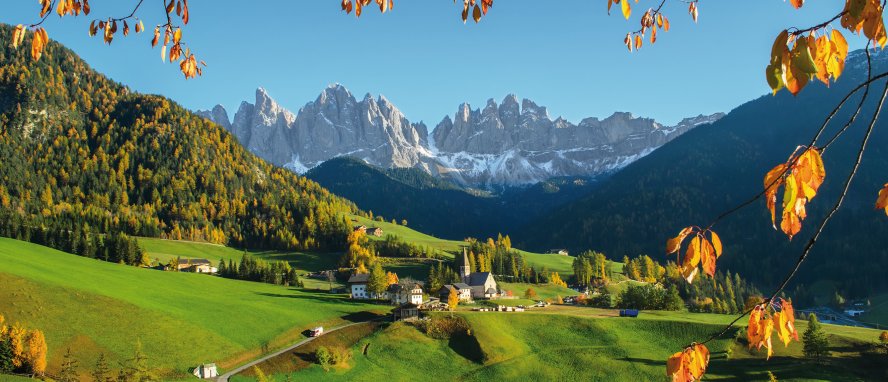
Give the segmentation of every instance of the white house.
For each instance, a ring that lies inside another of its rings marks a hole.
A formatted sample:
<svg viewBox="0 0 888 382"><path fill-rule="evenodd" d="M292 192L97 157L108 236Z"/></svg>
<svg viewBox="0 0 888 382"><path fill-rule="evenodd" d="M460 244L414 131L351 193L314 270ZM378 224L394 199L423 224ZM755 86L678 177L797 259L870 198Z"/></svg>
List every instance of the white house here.
<svg viewBox="0 0 888 382"><path fill-rule="evenodd" d="M217 367L216 367L215 363L211 363L207 364L203 364L199 366L193 370L193 374L197 377L203 379L215 378L218 377Z"/></svg>
<svg viewBox="0 0 888 382"><path fill-rule="evenodd" d="M457 283L450 285L444 285L439 292L439 296L442 302L447 302L449 297L450 291L455 290L458 296L460 302L468 302L472 301L472 288L468 285L464 283Z"/></svg>
<svg viewBox="0 0 888 382"><path fill-rule="evenodd" d="M393 284L388 287L387 292L392 304L396 305L413 304L419 306L423 304L422 286L418 283L414 283L410 285Z"/></svg>
<svg viewBox="0 0 888 382"><path fill-rule="evenodd" d="M370 274L355 274L348 279L348 283L350 287L350 294L352 299L370 299L371 297L367 287L368 282Z"/></svg>

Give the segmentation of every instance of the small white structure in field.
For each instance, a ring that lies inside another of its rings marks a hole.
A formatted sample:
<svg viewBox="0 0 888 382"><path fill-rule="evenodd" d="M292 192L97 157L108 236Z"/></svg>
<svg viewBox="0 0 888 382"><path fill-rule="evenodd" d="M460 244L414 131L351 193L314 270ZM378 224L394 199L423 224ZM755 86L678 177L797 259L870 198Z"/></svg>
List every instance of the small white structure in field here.
<svg viewBox="0 0 888 382"><path fill-rule="evenodd" d="M310 331L310 337L317 337L323 334L324 328L319 326L314 328Z"/></svg>
<svg viewBox="0 0 888 382"><path fill-rule="evenodd" d="M193 374L197 377L203 379L215 378L218 377L217 367L216 367L215 363L211 363L207 364L203 364L199 366L193 370Z"/></svg>

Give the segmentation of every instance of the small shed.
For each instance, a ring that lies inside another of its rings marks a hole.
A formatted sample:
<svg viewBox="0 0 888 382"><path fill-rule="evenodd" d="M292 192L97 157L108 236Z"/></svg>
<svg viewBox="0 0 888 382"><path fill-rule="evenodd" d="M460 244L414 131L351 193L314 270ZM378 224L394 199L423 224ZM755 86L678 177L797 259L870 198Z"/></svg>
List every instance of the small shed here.
<svg viewBox="0 0 888 382"><path fill-rule="evenodd" d="M217 368L215 363L209 363L207 364L203 364L197 367L193 371L193 375L199 378L204 379L216 378L218 375Z"/></svg>
<svg viewBox="0 0 888 382"><path fill-rule="evenodd" d="M639 310L635 309L624 309L619 311L620 318L621 317L626 317L637 318L639 313Z"/></svg>
<svg viewBox="0 0 888 382"><path fill-rule="evenodd" d="M419 316L419 307L415 304L410 303L396 308L392 310L393 321L416 320Z"/></svg>

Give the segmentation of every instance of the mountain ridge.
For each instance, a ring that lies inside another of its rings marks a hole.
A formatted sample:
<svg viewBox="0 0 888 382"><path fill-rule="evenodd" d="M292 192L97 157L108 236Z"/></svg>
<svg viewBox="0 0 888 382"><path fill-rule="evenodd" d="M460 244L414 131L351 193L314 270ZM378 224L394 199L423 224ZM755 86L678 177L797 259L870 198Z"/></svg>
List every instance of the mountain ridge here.
<svg viewBox="0 0 888 382"><path fill-rule="evenodd" d="M332 84L295 113L282 107L262 88L257 89L254 103L242 102L231 121L223 105L196 112L232 132L250 151L271 162L302 174L329 159L342 156L356 157L372 165L385 168L418 168L432 175L464 186L486 188L531 185L554 177L569 176L595 177L618 170L698 125L719 120L723 113L686 118L674 126L665 126L652 119L635 117L630 113L618 112L604 119L585 118L578 125L561 118L551 119L546 108L526 99L519 100L514 94L507 95L500 104L489 98L484 109L473 109L469 103L462 103L452 118L448 115L430 132L423 122L411 123L398 108L382 95L375 98L368 93L360 102L342 84Z"/></svg>

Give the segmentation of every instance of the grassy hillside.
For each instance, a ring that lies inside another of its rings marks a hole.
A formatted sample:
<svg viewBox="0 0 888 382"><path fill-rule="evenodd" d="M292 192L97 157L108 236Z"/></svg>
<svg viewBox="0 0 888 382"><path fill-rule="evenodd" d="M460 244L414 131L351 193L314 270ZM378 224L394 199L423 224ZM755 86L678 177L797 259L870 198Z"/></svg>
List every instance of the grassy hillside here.
<svg viewBox="0 0 888 382"><path fill-rule="evenodd" d="M209 243L160 239L156 238L139 238L138 242L149 255L152 260L157 259L164 263L175 257L188 258L205 258L215 263L222 259L232 259L236 262L243 256L244 250ZM330 269L335 267L341 255L340 253L325 253L267 250L247 250L251 256L271 261L287 261L295 268L301 271L314 271Z"/></svg>
<svg viewBox="0 0 888 382"><path fill-rule="evenodd" d="M20 321L45 331L48 343L50 372L57 369L66 348L70 347L81 360L81 365L92 365L99 353L106 353L113 365L129 357L137 341L141 341L153 367L160 369L167 375L180 375L199 362L216 362L223 367L230 367L240 361L256 356L264 346L275 348L302 337L302 330L319 323L330 325L344 322L361 312L387 308L348 301L343 298L320 293L310 293L259 283L230 280L205 275L154 271L88 259L16 240L0 238L0 311L12 322Z"/></svg>
<svg viewBox="0 0 888 382"><path fill-rule="evenodd" d="M383 229L384 234L392 234L417 245L426 246L443 251L453 253L459 252L464 243L463 241L450 240L440 239L414 230L408 226L404 226L387 222L380 222L362 217L358 216L352 216L355 225L362 224L368 227L378 227ZM518 250L527 260L531 265L540 270L544 267L551 271L558 272L562 275L568 275L573 274L572 265L574 257L549 254L535 253ZM610 263L616 272L622 272L622 267L617 263ZM379 238L371 236L371 240L381 240L384 238Z"/></svg>
<svg viewBox="0 0 888 382"><path fill-rule="evenodd" d="M349 381L377 380L406 381L432 375L439 381L542 380L574 380L605 381L624 380L655 381L664 380L665 358L684 345L709 334L728 320L730 316L662 312L644 314L638 319L618 318L613 311L584 308L567 308L543 313L461 313L471 325L473 336L447 341L431 339L410 324L398 323L390 325L363 339L332 339L332 345L350 344L353 358L346 367L324 372L320 367L302 362L290 376L292 380ZM793 343L787 350L780 345L771 361L765 361L763 354L747 351L745 345L728 338L709 343L713 358L707 380L767 380L767 371L771 371L782 381L841 381L880 380L881 364L860 355L855 348L870 339L876 331L828 326L834 357L826 366L814 367L800 359L801 343ZM287 363L261 365L273 371ZM283 382L285 372L277 371L275 378ZM251 377L237 376L234 381L249 381Z"/></svg>

